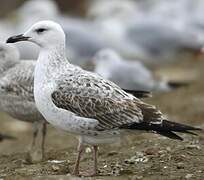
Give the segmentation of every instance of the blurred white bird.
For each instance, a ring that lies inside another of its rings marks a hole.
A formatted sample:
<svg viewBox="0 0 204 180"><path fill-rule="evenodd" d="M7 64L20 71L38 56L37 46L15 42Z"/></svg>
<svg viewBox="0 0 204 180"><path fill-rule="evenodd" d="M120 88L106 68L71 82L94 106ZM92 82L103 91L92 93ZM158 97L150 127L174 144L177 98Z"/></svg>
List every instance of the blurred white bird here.
<svg viewBox="0 0 204 180"><path fill-rule="evenodd" d="M163 80L156 79L151 71L140 62L138 61L129 61L122 59L122 57L113 50L111 49L105 49L100 51L94 56L95 72L99 74L105 78L110 80L112 81L121 87L121 88L131 90L153 91L169 91L174 88L184 85L186 84L177 82L174 83Z"/></svg>
<svg viewBox="0 0 204 180"><path fill-rule="evenodd" d="M88 9L87 16L92 19L96 19L101 20L112 17L121 18L124 20L129 18L133 15L140 12L140 10L137 5L137 2L132 0L125 0L127 1L121 0L102 0L104 1L98 0L93 0L95 1L90 1Z"/></svg>
<svg viewBox="0 0 204 180"><path fill-rule="evenodd" d="M190 18L191 19L189 12L192 2L189 0L182 0L178 1L164 1L154 2L155 4L149 12L142 9L141 6L142 2L138 4L136 1L125 1L125 6L121 9L119 1L98 1L94 2L89 11L90 15L92 12L96 24L100 27L98 28L107 40L111 47L119 52L124 56L128 58L138 58L146 62L144 63L158 65L176 62L181 59L185 59L194 58L198 53L204 41L192 27L186 25ZM97 7L95 12L93 7ZM133 9L129 11L126 9L132 9ZM107 12L108 13L102 13L100 12ZM187 56L192 55L194 56Z"/></svg>
<svg viewBox="0 0 204 180"><path fill-rule="evenodd" d="M148 22L137 23L129 27L126 32L126 39L128 44L132 51L136 53L136 55L147 63L152 64L165 64L175 62L184 55L189 54L197 55L203 45L203 41L194 33L190 31L186 30L181 30L172 27L168 23L167 25L163 22L152 22L146 21Z"/></svg>

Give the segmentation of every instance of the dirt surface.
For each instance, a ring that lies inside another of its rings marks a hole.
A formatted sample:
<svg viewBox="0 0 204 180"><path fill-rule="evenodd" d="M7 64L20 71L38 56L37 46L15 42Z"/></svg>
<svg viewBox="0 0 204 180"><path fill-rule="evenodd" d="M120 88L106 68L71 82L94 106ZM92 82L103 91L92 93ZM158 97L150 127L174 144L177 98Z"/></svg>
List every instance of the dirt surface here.
<svg viewBox="0 0 204 180"><path fill-rule="evenodd" d="M133 133L121 140L121 144L101 146L99 150L99 164L100 176L85 179L128 179L135 180L139 179L150 180L160 180L169 179L173 180L186 179L197 179L202 180L204 177L204 132L198 132L199 136L183 135L184 141L180 141L170 140L154 134L148 133ZM77 141L74 136L65 133L55 129L50 126L48 129L48 135L46 143L46 158L42 163L30 164L26 161L28 147L31 143L32 129L29 124L14 120L1 113L1 131L19 138L14 141L5 141L0 144L0 179L10 180L17 179L52 180L59 179L63 180L74 179L79 179L70 175L71 170L73 169L74 161L76 154ZM153 94L153 98L144 100L156 105L172 120L204 128L204 86L203 82L204 74L204 61L200 60L196 61L192 61L187 62L162 68L156 71L157 75L169 78L173 80L183 80L192 82L188 86L166 93L159 93ZM92 167L91 148L87 147L86 152L82 160L81 166L81 170L87 170Z"/></svg>

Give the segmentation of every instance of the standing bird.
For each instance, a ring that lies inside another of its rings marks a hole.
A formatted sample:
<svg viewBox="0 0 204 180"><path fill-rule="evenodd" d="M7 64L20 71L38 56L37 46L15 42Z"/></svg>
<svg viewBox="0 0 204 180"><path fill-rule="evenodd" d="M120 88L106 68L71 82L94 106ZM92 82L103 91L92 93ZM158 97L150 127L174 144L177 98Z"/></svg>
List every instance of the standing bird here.
<svg viewBox="0 0 204 180"><path fill-rule="evenodd" d="M29 155L29 159L33 162L42 160L44 156L44 147L46 132L46 122L43 117L37 109L35 105L34 98L33 90L34 80L34 70L36 62L31 60L28 61L19 59L19 54L18 50L14 47L8 44L0 43L0 111L4 112L8 114L12 117L16 119L24 121L33 123L33 137L31 149ZM38 135L39 131L40 131L42 137L41 148L40 152L36 150L36 139Z"/></svg>
<svg viewBox="0 0 204 180"><path fill-rule="evenodd" d="M78 156L76 162L73 174L79 176L79 168L80 158L84 150L84 144L92 145L94 150L94 165L93 172L89 173L89 177L97 174L97 155L98 145L116 142L125 131L130 129L135 130L143 130L154 131L159 134L175 139L182 140L182 138L173 132L192 133L188 130L199 130L199 128L189 126L169 121L162 115L162 113L153 106L145 103L124 91L118 86L110 81L104 79L100 76L94 73L86 71L74 65L70 64L65 55L65 35L61 26L53 21L40 21L34 25L23 34L11 37L7 41L7 43L14 43L20 41L30 41L40 46L40 52L35 69L34 82L34 94L36 105L39 110L47 121L56 127L79 136Z"/></svg>

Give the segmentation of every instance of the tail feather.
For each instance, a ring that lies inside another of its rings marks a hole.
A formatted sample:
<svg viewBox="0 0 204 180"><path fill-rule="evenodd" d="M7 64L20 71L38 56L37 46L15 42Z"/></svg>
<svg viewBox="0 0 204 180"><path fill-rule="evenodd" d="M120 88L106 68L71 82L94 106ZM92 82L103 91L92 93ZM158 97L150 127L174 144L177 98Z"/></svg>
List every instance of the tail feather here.
<svg viewBox="0 0 204 180"><path fill-rule="evenodd" d="M163 136L167 137L171 139L180 140L182 141L184 139L173 132L171 131L157 131L155 132Z"/></svg>
<svg viewBox="0 0 204 180"><path fill-rule="evenodd" d="M182 140L182 138L173 132L187 133L185 134L197 135L197 134L190 131L193 131L198 130L202 130L202 129L195 127L190 126L178 123L165 120L163 120L160 124L156 124L149 122L135 123L123 125L121 128L127 129L142 130L153 131L161 135L168 137L168 138Z"/></svg>

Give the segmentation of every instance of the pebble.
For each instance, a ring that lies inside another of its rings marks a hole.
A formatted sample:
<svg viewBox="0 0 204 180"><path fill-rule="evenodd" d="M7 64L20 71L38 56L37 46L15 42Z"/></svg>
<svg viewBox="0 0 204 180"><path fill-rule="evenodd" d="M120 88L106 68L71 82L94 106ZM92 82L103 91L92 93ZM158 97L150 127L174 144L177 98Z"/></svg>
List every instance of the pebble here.
<svg viewBox="0 0 204 180"><path fill-rule="evenodd" d="M52 165L52 166L53 171L57 171L61 168L60 167L56 165Z"/></svg>
<svg viewBox="0 0 204 180"><path fill-rule="evenodd" d="M157 154L157 151L155 149L151 148L148 149L143 152L147 155L153 155Z"/></svg>
<svg viewBox="0 0 204 180"><path fill-rule="evenodd" d="M143 176L134 175L131 179L132 180L138 180L143 179Z"/></svg>
<svg viewBox="0 0 204 180"><path fill-rule="evenodd" d="M188 149L196 149L200 150L202 148L198 145L186 145L185 147Z"/></svg>
<svg viewBox="0 0 204 180"><path fill-rule="evenodd" d="M145 156L140 154L139 154L135 156L133 156L130 158L125 160L124 162L128 164L134 164L142 162L144 163L148 162L149 159Z"/></svg>
<svg viewBox="0 0 204 180"><path fill-rule="evenodd" d="M177 164L177 169L184 169L184 163L180 162Z"/></svg>
<svg viewBox="0 0 204 180"><path fill-rule="evenodd" d="M48 160L49 163L53 163L58 164L66 162L66 160Z"/></svg>
<svg viewBox="0 0 204 180"><path fill-rule="evenodd" d="M187 179L189 179L193 177L193 174L188 174L184 177Z"/></svg>
<svg viewBox="0 0 204 180"><path fill-rule="evenodd" d="M112 151L108 153L108 157L109 156L117 155L119 153L115 151Z"/></svg>
<svg viewBox="0 0 204 180"><path fill-rule="evenodd" d="M85 150L85 153L91 153L92 151L93 150L89 147L88 146Z"/></svg>
<svg viewBox="0 0 204 180"><path fill-rule="evenodd" d="M172 150L170 149L172 148L168 147L165 149L169 152Z"/></svg>

